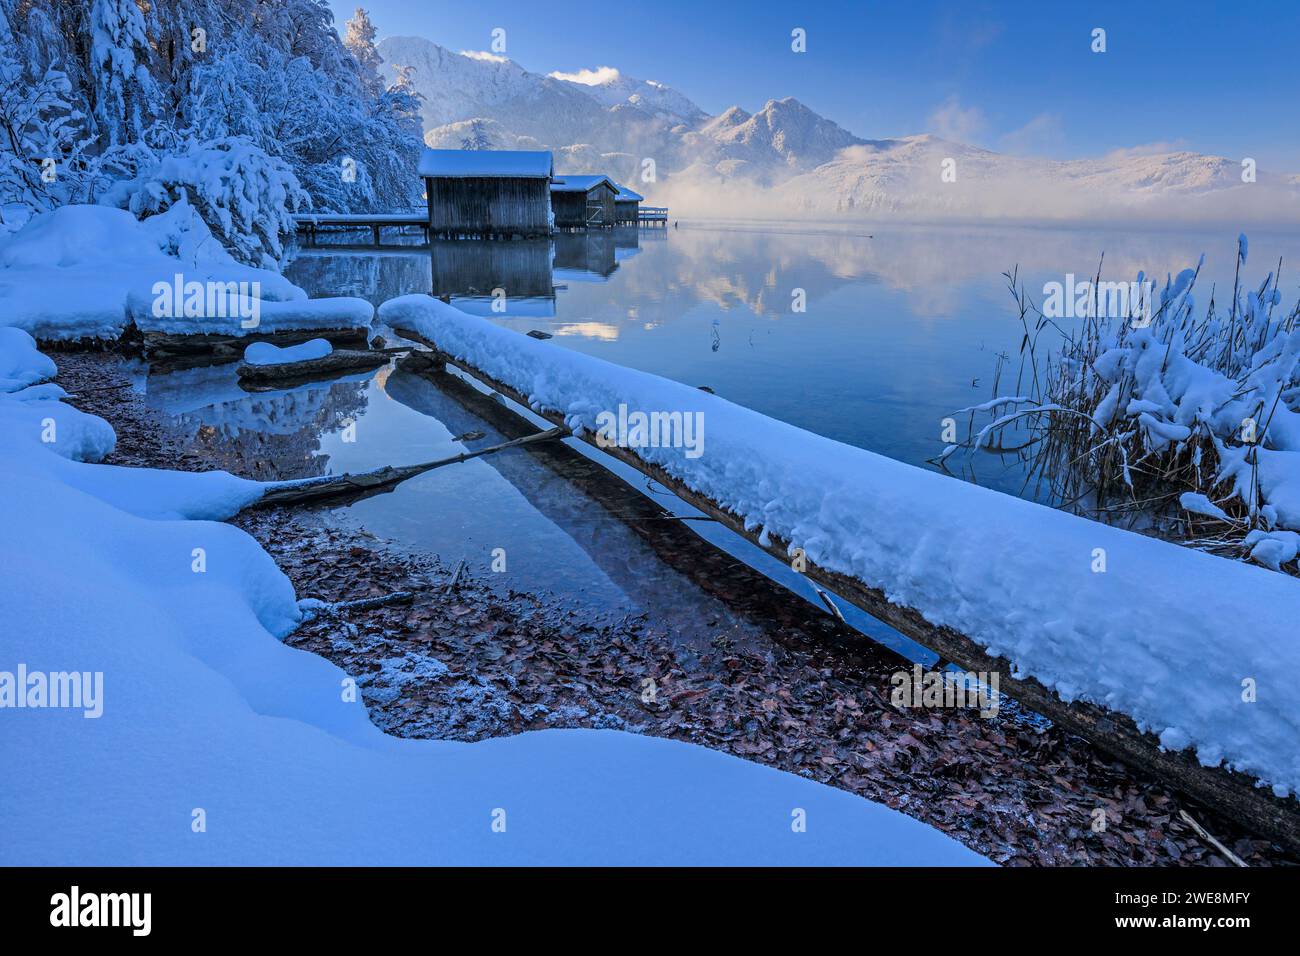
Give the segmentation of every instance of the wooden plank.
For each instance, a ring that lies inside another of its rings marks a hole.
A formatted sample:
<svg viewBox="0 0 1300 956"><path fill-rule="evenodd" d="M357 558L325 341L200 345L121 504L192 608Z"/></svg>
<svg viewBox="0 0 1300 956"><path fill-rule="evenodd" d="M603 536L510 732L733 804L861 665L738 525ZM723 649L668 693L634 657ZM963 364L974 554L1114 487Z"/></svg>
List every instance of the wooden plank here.
<svg viewBox="0 0 1300 956"><path fill-rule="evenodd" d="M299 505L340 498L357 499L388 491L404 481L432 470L509 449L569 436L569 429L560 426L492 446L460 453L450 457L407 466L386 466L364 473L333 475L266 483L259 498L245 506L245 510Z"/></svg>
<svg viewBox="0 0 1300 956"><path fill-rule="evenodd" d="M891 603L881 590L849 576L807 562L806 575L966 671L999 672L1001 691L1119 760L1147 772L1214 811L1275 842L1294 854L1300 854L1300 808L1293 799L1278 798L1251 778L1219 767L1203 767L1187 753L1163 751L1155 735L1139 731L1131 717L1085 702L1067 703L1033 677L1013 678L1011 662L990 655L972 639L949 628L933 625L916 609ZM586 432L575 436L662 484L680 498L784 563L789 563L789 542L772 534L765 544L754 531L746 531L744 519L626 448L600 446L592 435ZM531 407L528 398L513 387L440 350L436 343L410 329L394 328L399 335L428 346L434 353L433 361L454 364L490 388L525 407ZM533 412L556 425L564 425L563 416L556 412Z"/></svg>

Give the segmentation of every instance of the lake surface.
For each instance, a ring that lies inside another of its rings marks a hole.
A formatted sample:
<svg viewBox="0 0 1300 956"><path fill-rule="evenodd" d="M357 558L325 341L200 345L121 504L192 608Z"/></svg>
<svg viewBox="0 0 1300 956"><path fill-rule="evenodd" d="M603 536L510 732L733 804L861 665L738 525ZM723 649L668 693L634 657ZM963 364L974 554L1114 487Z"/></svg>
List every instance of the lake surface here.
<svg viewBox="0 0 1300 956"><path fill-rule="evenodd" d="M553 242L448 242L420 252L310 251L293 262L287 275L314 295L358 294L377 302L412 291L450 294L456 305L520 331L543 329L566 347L693 385L707 385L726 398L817 433L920 466L942 450L941 421L955 410L992 398L997 353L1008 356L999 394L1014 394L1022 327L1002 273L1015 267L1033 300L1042 303L1044 282L1094 276L1104 252L1103 279L1132 281L1139 271L1161 282L1207 255L1197 287L1202 304L1217 283L1220 304L1231 295L1237 236L1229 232L1154 232L1010 228L850 230L801 224L713 223L657 231L629 229L557 236ZM1284 306L1300 295L1300 236L1254 235L1243 276L1254 286L1283 259ZM989 455L976 466L980 483L1023 495L1020 470ZM492 289L504 290L503 312L493 311Z"/></svg>
<svg viewBox="0 0 1300 956"><path fill-rule="evenodd" d="M559 345L698 386L792 424L922 467L941 449L941 420L957 409L989 399L997 353L1013 358L1000 392L1014 393L1014 361L1023 331L1000 272L1016 267L1035 300L1047 281L1094 274L1104 251L1103 278L1131 280L1139 270L1161 279L1206 257L1197 301L1207 303L1212 283L1231 289L1236 235L1008 229L859 230L721 223L564 235L542 242L444 242L430 248L303 250L286 274L313 295L358 295L376 303L410 292L449 294L456 305L520 331L543 329ZM685 641L746 640L785 612L744 574L747 565L822 607L807 580L745 541L709 522L676 520L697 513L654 483L570 438L554 453L543 446L493 455L434 471L335 512L338 518L410 549L436 553L451 565L461 560L496 587L546 595L584 615L642 615ZM441 458L515 437L482 394L392 367L330 383L251 395L238 388L234 365L176 371L153 369L141 382L149 402L170 415L211 458L238 475L267 479L356 471ZM1286 307L1300 291L1300 238L1256 235L1245 274L1255 286L1282 255ZM845 606L845 614L858 629L920 661L934 657L876 620ZM991 455L976 464L980 482L1010 493L1021 492L1021 473ZM700 537L742 560L741 570L718 563ZM611 491L601 466L623 475L637 492ZM496 288L504 292L504 312L492 310ZM498 548L506 555L506 570L493 569Z"/></svg>

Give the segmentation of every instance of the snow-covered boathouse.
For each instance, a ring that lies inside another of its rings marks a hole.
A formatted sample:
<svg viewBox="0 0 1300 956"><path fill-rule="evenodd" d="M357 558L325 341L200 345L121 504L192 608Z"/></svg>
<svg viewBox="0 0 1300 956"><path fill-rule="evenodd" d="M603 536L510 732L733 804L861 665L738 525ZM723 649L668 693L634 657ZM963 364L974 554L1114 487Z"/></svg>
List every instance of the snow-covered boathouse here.
<svg viewBox="0 0 1300 956"><path fill-rule="evenodd" d="M502 238L546 236L552 232L550 185L553 175L553 158L549 151L509 151L424 149L417 169L425 184L430 232L435 237L479 237Z"/></svg>
<svg viewBox="0 0 1300 956"><path fill-rule="evenodd" d="M615 198L615 222L621 224L639 224L639 204L643 201L644 197L622 185L615 184L618 188Z"/></svg>
<svg viewBox="0 0 1300 956"><path fill-rule="evenodd" d="M613 226L616 220L615 201L619 188L611 179L602 175L565 175L556 177L550 186L552 206L556 229L580 229Z"/></svg>

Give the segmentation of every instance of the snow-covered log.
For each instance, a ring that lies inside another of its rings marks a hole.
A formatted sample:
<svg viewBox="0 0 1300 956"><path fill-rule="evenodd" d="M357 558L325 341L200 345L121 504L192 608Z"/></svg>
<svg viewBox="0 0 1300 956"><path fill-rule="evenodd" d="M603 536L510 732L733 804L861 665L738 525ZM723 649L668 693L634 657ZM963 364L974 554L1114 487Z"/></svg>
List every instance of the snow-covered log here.
<svg viewBox="0 0 1300 956"><path fill-rule="evenodd" d="M389 362L392 356L383 352L352 349L340 349L318 358L272 364L254 364L245 362L238 367L237 372L241 386L252 389L271 389L284 387L285 383L315 380L336 377L342 374L372 370Z"/></svg>
<svg viewBox="0 0 1300 956"><path fill-rule="evenodd" d="M874 615L967 669L1000 672L1002 690L1115 755L1156 774L1187 794L1294 848L1300 847L1300 815L1291 796L1300 786L1300 709L1276 678L1300 665L1294 622L1300 614L1300 585L1287 577L1107 526L907 465L812 434L690 387L621 367L498 327L422 294L385 302L379 317L403 335L424 342L495 389L667 485L687 501L785 561L802 548L809 576L859 604ZM707 428L692 447L610 445L597 438L619 412L696 414ZM1271 796L1229 771L1247 774L1272 787Z"/></svg>

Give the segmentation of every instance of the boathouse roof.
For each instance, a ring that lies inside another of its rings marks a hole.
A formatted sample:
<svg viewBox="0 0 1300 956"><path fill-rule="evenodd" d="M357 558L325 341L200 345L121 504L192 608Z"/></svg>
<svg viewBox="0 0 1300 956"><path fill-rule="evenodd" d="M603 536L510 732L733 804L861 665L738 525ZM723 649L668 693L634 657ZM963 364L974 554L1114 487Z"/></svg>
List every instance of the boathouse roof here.
<svg viewBox="0 0 1300 956"><path fill-rule="evenodd" d="M548 151L427 149L422 151L417 173L422 177L451 178L460 177L539 178L550 179L553 172L552 154Z"/></svg>
<svg viewBox="0 0 1300 956"><path fill-rule="evenodd" d="M607 183L613 191L618 192L620 187L614 181L603 175L565 175L556 177L551 184L551 192L588 192L602 182Z"/></svg>
<svg viewBox="0 0 1300 956"><path fill-rule="evenodd" d="M644 197L622 185L615 183L617 193L615 197L615 201L620 202L639 202L644 201Z"/></svg>

